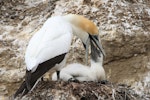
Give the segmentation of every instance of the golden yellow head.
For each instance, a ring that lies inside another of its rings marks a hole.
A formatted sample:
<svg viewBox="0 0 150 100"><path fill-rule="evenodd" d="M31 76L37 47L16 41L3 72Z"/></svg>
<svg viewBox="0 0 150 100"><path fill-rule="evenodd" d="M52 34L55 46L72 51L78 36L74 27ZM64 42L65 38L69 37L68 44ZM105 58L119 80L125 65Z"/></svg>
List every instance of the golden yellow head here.
<svg viewBox="0 0 150 100"><path fill-rule="evenodd" d="M64 16L68 19L66 20L70 20L68 21L77 27L83 30L84 31L85 31L90 34L93 35L98 35L99 33L98 29L94 23L86 18L80 15L71 14Z"/></svg>

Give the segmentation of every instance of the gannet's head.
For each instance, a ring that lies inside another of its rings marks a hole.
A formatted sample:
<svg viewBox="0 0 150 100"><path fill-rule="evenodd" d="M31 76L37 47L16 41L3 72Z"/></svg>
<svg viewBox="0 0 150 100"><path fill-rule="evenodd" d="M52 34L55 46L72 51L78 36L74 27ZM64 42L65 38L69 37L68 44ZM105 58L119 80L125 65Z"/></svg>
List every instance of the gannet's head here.
<svg viewBox="0 0 150 100"><path fill-rule="evenodd" d="M99 33L99 31L95 24L91 21L84 17L80 15L70 14L64 16L71 24L80 29L83 31L84 31L89 34L92 35L98 35ZM79 34L81 33L76 33Z"/></svg>
<svg viewBox="0 0 150 100"><path fill-rule="evenodd" d="M65 20L69 22L72 26L74 34L81 39L86 50L86 54L88 54L88 49L91 41L92 43L92 41L96 44L92 47L97 48L98 48L105 57L105 53L102 47L102 45L99 38L99 31L96 25L91 21L84 17L80 15L70 14L69 14L64 16Z"/></svg>

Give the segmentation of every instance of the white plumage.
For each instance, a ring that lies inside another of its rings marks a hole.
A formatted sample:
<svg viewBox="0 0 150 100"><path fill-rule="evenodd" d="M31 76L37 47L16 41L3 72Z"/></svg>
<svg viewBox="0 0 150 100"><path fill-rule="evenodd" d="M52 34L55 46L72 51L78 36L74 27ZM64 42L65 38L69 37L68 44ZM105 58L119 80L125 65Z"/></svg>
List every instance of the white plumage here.
<svg viewBox="0 0 150 100"><path fill-rule="evenodd" d="M63 68L60 72L60 76L59 76L61 80L66 81L68 81L70 79L76 79L81 82L84 81L93 81L97 82L103 80L107 79L106 78L105 73L105 71L102 65L103 59L102 54L101 57L100 56L97 62L96 62L91 59L91 66L87 66L77 63L70 64ZM52 74L52 80L54 81L58 80L57 77L56 72Z"/></svg>
<svg viewBox="0 0 150 100"><path fill-rule="evenodd" d="M34 72L39 64L52 58L56 56L61 54L66 53L68 52L70 47L72 36L72 30L71 26L68 22L64 21L64 19L62 17L58 16L57 17L53 17L47 20L43 26L31 39L27 48L25 55L25 62L27 66L27 71L32 70L32 72Z"/></svg>
<svg viewBox="0 0 150 100"><path fill-rule="evenodd" d="M38 79L50 69L53 68L57 71L57 75L59 72L65 65L66 59L65 55L68 53L71 43L72 38L72 34L74 34L79 38L81 39L83 43L86 50L86 59L87 61L88 54L88 50L90 43L90 41L96 44L92 47L96 49L98 49L98 54L100 54L100 51L104 56L105 54L105 53L99 41L98 35L99 33L98 29L94 23L82 16L78 15L68 14L70 15L52 17L47 20L39 31L34 34L29 43L26 50L25 55L25 61L27 68L26 73L25 80L21 85L19 89L16 92L14 96L15 97L19 94L25 95L26 94L33 88Z"/></svg>

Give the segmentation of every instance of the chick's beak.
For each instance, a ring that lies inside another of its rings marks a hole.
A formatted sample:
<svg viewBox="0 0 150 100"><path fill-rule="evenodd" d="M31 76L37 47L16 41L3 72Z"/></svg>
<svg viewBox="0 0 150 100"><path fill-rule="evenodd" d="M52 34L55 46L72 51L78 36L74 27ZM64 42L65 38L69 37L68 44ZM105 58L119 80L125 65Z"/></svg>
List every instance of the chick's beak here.
<svg viewBox="0 0 150 100"><path fill-rule="evenodd" d="M96 52L98 52L96 54L100 55L101 52L105 58L105 52L103 48L102 47L101 42L98 37L97 35L89 35L85 43L83 41L83 43L85 50L85 59L86 59L85 63L87 66L88 62L88 58L89 50L89 45L91 45L91 49ZM96 53L91 53L94 54Z"/></svg>

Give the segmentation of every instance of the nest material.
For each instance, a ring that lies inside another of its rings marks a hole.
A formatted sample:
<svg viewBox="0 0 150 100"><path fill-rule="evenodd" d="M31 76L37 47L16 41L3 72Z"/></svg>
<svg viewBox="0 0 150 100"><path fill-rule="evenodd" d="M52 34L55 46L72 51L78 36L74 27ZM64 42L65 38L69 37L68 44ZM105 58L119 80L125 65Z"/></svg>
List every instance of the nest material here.
<svg viewBox="0 0 150 100"><path fill-rule="evenodd" d="M135 93L131 88L132 87L123 84L119 84L119 85L108 82L105 84L103 84L99 82L83 82L79 83L73 82L66 82L60 81L56 82L50 81L46 81L48 82L39 82L37 86L32 92L27 94L27 95L22 98L24 100L24 99L35 100L65 100L72 100L73 98L76 100L141 100L141 98L137 95Z"/></svg>

